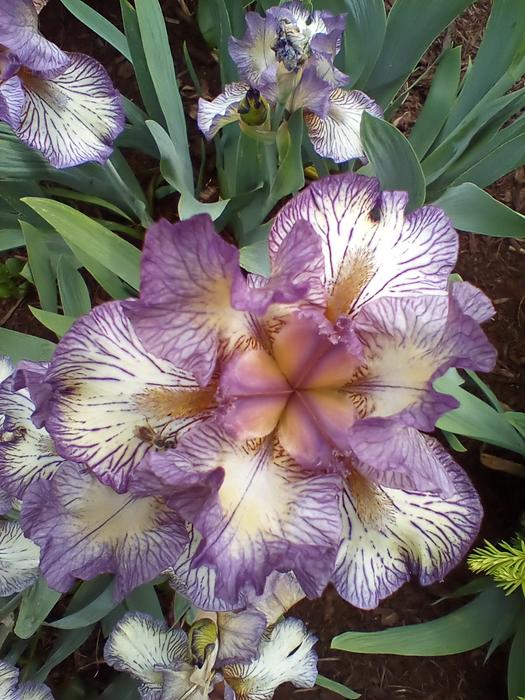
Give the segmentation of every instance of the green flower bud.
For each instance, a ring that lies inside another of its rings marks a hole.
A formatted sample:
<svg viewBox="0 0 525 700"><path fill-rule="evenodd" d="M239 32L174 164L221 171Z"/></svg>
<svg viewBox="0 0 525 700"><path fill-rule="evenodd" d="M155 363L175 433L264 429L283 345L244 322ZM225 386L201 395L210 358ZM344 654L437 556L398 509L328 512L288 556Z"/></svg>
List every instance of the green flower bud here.
<svg viewBox="0 0 525 700"><path fill-rule="evenodd" d="M241 121L250 126L259 126L265 123L268 113L268 104L257 89L250 88L239 105L238 110Z"/></svg>

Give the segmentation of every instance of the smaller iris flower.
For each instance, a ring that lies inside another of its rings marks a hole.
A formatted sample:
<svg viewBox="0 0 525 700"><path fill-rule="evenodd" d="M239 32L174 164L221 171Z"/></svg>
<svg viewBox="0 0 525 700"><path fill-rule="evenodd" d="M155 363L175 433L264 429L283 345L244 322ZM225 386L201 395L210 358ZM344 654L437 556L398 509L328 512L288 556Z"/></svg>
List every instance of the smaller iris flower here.
<svg viewBox="0 0 525 700"><path fill-rule="evenodd" d="M310 13L300 2L288 2L279 7L269 8L264 18L254 11L246 14L247 30L242 40L231 38L229 47L231 56L239 70L241 81L226 85L223 93L211 102L199 100L198 126L208 139L212 139L225 124L236 121L259 126L265 123L267 105L275 107L279 104L290 113L302 109L309 136L315 150L322 156L341 162L365 156L360 139L360 123L363 112L367 111L376 116L382 116L382 111L376 103L362 92L342 89L350 80L334 66L334 59L340 48L345 18L323 11ZM252 108L254 94L265 110Z"/></svg>
<svg viewBox="0 0 525 700"><path fill-rule="evenodd" d="M262 598L255 602L268 614L255 613L254 608L236 613L212 613L198 610L196 619L187 633L181 628L168 628L165 622L142 613L129 612L118 623L109 637L103 652L107 663L117 669L128 673L140 681L139 692L143 700L205 700L219 683L224 682L224 697L229 700L271 700L278 685L290 681L298 688L313 688L317 674L317 653L312 649L317 640L300 620L293 618L278 620L286 610L288 603L275 604L275 600L282 587L281 582L276 582L275 588L269 591L268 603Z"/></svg>
<svg viewBox="0 0 525 700"><path fill-rule="evenodd" d="M41 0L0 0L0 120L6 122L26 145L41 152L54 167L64 168L90 161L104 163L111 154L112 144L124 127L124 115L120 97L103 66L91 57L78 53L65 53L41 35L38 29L38 13L46 3Z"/></svg>

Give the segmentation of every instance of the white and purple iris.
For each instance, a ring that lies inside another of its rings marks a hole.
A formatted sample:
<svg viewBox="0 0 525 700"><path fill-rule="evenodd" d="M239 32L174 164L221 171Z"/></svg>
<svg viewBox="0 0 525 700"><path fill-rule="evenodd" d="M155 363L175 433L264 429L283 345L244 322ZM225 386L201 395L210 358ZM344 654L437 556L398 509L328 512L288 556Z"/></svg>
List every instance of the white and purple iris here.
<svg viewBox="0 0 525 700"><path fill-rule="evenodd" d="M38 29L38 13L46 3L41 0L0 0L0 120L6 122L24 143L41 152L54 167L64 168L90 161L105 162L112 152L112 144L124 127L124 115L120 97L103 66L91 57L78 53L66 53L42 36Z"/></svg>
<svg viewBox="0 0 525 700"><path fill-rule="evenodd" d="M364 157L360 136L360 124L363 112L367 111L376 116L382 116L382 110L371 98L357 90L349 91L344 88L350 79L335 67L334 60L341 47L341 38L345 25L345 15L335 16L325 11L309 12L301 2L294 1L268 9L264 18L254 11L246 14L247 31L242 40L232 38L229 45L230 55L238 67L241 82L226 85L223 93L211 102L199 100L198 125L208 139L212 139L225 124L241 119L251 125L263 123L266 113L258 104L280 105L291 113L302 108L310 140L316 152L337 162L344 162L353 158ZM261 114L261 121L253 121Z"/></svg>
<svg viewBox="0 0 525 700"><path fill-rule="evenodd" d="M433 381L451 367L488 371L494 366L495 352L478 325L494 313L488 298L467 283L448 281L457 257L458 237L442 210L429 206L406 214L407 193L381 191L377 180L352 173L319 180L291 200L277 215L270 234L271 277L245 276L239 266L239 251L216 234L210 219L201 215L174 225L162 220L149 229L143 249L141 299L105 303L77 321L60 342L49 367L26 363L2 386L0 409L9 421L0 444L0 488L22 501L21 523L25 535L41 547L41 570L52 588L66 591L75 578L88 579L104 571L116 574L116 598L169 569L176 585L202 609L220 611L239 609L262 592L274 572L292 572L308 597L319 596L330 580L348 602L371 609L415 574L424 585L440 579L463 557L477 533L482 511L477 495L463 471L430 433L441 415L457 405L454 399L433 389ZM29 420L36 405L36 426Z"/></svg>

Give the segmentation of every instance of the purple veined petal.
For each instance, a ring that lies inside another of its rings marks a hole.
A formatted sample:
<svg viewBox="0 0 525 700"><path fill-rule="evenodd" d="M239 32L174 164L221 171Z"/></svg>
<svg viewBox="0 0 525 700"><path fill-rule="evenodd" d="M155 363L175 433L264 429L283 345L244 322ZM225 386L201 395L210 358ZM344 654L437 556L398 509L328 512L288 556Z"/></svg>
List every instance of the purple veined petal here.
<svg viewBox="0 0 525 700"><path fill-rule="evenodd" d="M211 101L200 98L198 104L198 111L197 120L198 126L201 131L208 140L213 139L220 129L227 124L239 120L238 108L250 87L247 83L238 82L226 85L223 92L218 97Z"/></svg>
<svg viewBox="0 0 525 700"><path fill-rule="evenodd" d="M246 283L239 267L239 253L237 248L223 240L216 232L208 215L198 215L174 225L162 219L148 229L143 250L141 270L141 302L125 302L123 306L144 346L151 352L194 374L201 386L206 386L212 377L218 357L251 343L254 331L250 315L231 307L232 289L239 295Z"/></svg>
<svg viewBox="0 0 525 700"><path fill-rule="evenodd" d="M34 583L38 579L39 556L39 547L33 542L25 537L17 521L0 521L0 597L6 597L25 589Z"/></svg>
<svg viewBox="0 0 525 700"><path fill-rule="evenodd" d="M202 588L199 596L206 609L224 609L225 602L231 609L240 608L239 601L262 593L268 576L274 571L293 571L307 594L314 597L322 592L326 584L326 573L334 554L333 543L338 537L340 519L335 501L341 486L339 474L305 474L285 454L281 447L271 439L240 443L229 438L210 422L202 425L181 441L177 450L167 453L164 478L168 481L170 472L185 472L198 471L204 474L215 468L224 469L224 481L207 506L195 516L193 509L189 510L185 498L173 502L183 517L193 516L193 524L203 537L190 564L198 572L202 565L216 571L206 591L204 577L199 581Z"/></svg>
<svg viewBox="0 0 525 700"><path fill-rule="evenodd" d="M356 423L350 430L350 443L353 454L360 461L356 468L364 477L383 487L405 490L423 494L427 493L438 494L446 498L453 495L455 486L448 471L443 468L442 461L433 449L429 447L428 438L414 428L403 425L401 421L393 419L373 418Z"/></svg>
<svg viewBox="0 0 525 700"><path fill-rule="evenodd" d="M495 309L491 301L483 292L467 282L452 282L450 285L450 294L464 314L470 317L479 324L492 319L495 314Z"/></svg>
<svg viewBox="0 0 525 700"><path fill-rule="evenodd" d="M4 515L10 511L13 505L13 497L8 494L4 489L0 488L0 515Z"/></svg>
<svg viewBox="0 0 525 700"><path fill-rule="evenodd" d="M372 609L414 575L424 586L440 581L465 555L477 534L482 515L482 509L477 495L467 476L438 443L432 439L429 446L448 474L454 485L454 495L447 498L376 486L359 476L351 476L341 504L344 532L332 581L341 596L355 606L365 609Z"/></svg>
<svg viewBox="0 0 525 700"><path fill-rule="evenodd" d="M256 611L264 615L268 625L272 625L286 611L305 597L305 593L299 584L295 575L290 572L283 573L274 572L267 578L264 590L261 595L250 594L240 595L237 601L231 604L221 599L215 589L217 578L215 570L207 566L193 567L192 562L202 539L200 535L193 527L189 526L188 530L189 542L178 561L168 572L172 587L191 601L197 607L203 610L216 610L220 613L243 608Z"/></svg>
<svg viewBox="0 0 525 700"><path fill-rule="evenodd" d="M317 655L314 649L317 639L313 634L309 632L303 622L294 618L289 618L277 624L270 634L269 638L262 641L258 658L249 664L234 664L224 667L223 672L225 681L234 692L234 697L238 700L271 700L277 687L286 682L290 682L297 688L310 688L314 686L317 675Z"/></svg>
<svg viewBox="0 0 525 700"><path fill-rule="evenodd" d="M321 118L328 115L330 95L332 91L331 85L325 80L320 77L317 72L315 66L309 65L304 69L296 87L293 90L287 102L287 109L292 113L297 110L304 108L317 115Z"/></svg>
<svg viewBox="0 0 525 700"><path fill-rule="evenodd" d="M51 481L39 481L29 487L23 499L21 521L24 532L41 546L41 571L49 585L65 593L77 578L88 581L101 573L115 573L114 597L118 601L136 587L153 579L177 559L187 542L186 527L176 512L160 498L136 498L128 494L118 494L86 472L81 471L78 465L66 463L55 475Z"/></svg>
<svg viewBox="0 0 525 700"><path fill-rule="evenodd" d="M107 640L104 650L104 660L112 667L119 671L127 673L141 682L140 689L141 697L147 700L160 700L163 686L163 669L176 668L189 661L188 638L182 630L177 628L169 628L167 624L147 614L139 612L129 612L117 623Z"/></svg>
<svg viewBox="0 0 525 700"><path fill-rule="evenodd" d="M197 668L189 664L184 664L179 671L174 671L170 669L163 670L163 685L161 694L158 700L171 700L174 698L178 698L186 700L208 700L209 697L218 676L214 672L209 673L205 676L202 669Z"/></svg>
<svg viewBox="0 0 525 700"><path fill-rule="evenodd" d="M192 376L145 350L119 302L111 302L99 306L76 322L60 341L46 377L54 392L46 425L63 457L87 466L102 481L120 492L125 491L135 469L150 451L173 447L180 434L208 415L214 403L214 389L200 389ZM138 302L130 301L128 309Z"/></svg>
<svg viewBox="0 0 525 700"><path fill-rule="evenodd" d="M298 221L273 259L270 278L266 279L254 274L250 275L249 280L251 286L233 290L232 301L236 309L247 310L256 315L264 315L271 304L293 304L300 302L297 306L325 307L325 289L321 282L324 266L323 252L320 240L313 228L305 221ZM289 306L286 311L291 311Z"/></svg>
<svg viewBox="0 0 525 700"><path fill-rule="evenodd" d="M365 156L360 136L360 128L362 116L365 111L379 117L383 114L381 108L373 100L363 93L355 90L351 92L338 88L330 92L327 112L326 116L320 116L311 110L305 115L305 119L309 136L315 151L321 156L332 159L338 163L345 162L354 158L364 158Z"/></svg>
<svg viewBox="0 0 525 700"><path fill-rule="evenodd" d="M439 417L457 406L456 400L433 390L433 381L453 367L490 372L495 363L497 353L474 319L465 314L453 297L427 295L416 298L378 298L365 306L354 316L354 327L364 347L364 363L348 390L361 417L387 417L403 413L403 422L421 430L432 431Z"/></svg>
<svg viewBox="0 0 525 700"><path fill-rule="evenodd" d="M229 38L229 52L239 71L241 78L252 86L260 89L266 98L271 100L275 95L274 88L276 81L277 62L275 54L272 49L277 36L277 23L270 15L265 18L255 12L249 12L245 15L247 30L243 39Z"/></svg>
<svg viewBox="0 0 525 700"><path fill-rule="evenodd" d="M59 456L51 437L45 429L35 427L32 418L35 407L26 388L15 391L16 382L14 377L3 382L0 386L0 415L3 415L3 421L0 426L0 489L13 497L22 498L28 486L34 481L40 479L49 479L63 463L63 458Z"/></svg>
<svg viewBox="0 0 525 700"><path fill-rule="evenodd" d="M0 43L14 53L25 67L33 71L42 72L54 72L66 68L70 62L70 58L53 43L44 38L38 30L38 15L32 0L0 0Z"/></svg>
<svg viewBox="0 0 525 700"><path fill-rule="evenodd" d="M53 696L49 688L43 684L31 682L26 682L19 685L19 700L53 700Z"/></svg>
<svg viewBox="0 0 525 700"><path fill-rule="evenodd" d="M305 597L305 593L299 584L296 577L293 573L289 572L282 573L278 572L274 572L268 577L263 594L250 601L250 607L264 615L268 626L272 625L285 613L297 603Z"/></svg>
<svg viewBox="0 0 525 700"><path fill-rule="evenodd" d="M319 78L330 85L333 90L344 88L350 83L350 77L341 71L333 64L332 60L323 55L317 54L310 60L315 67L316 72ZM329 98L327 113L330 114L330 100ZM382 116L382 113L377 116Z"/></svg>
<svg viewBox="0 0 525 700"><path fill-rule="evenodd" d="M3 700L20 700L17 685L18 687L19 669L0 659L0 693Z"/></svg>
<svg viewBox="0 0 525 700"><path fill-rule="evenodd" d="M20 124L15 131L18 137L28 146L41 152L55 168L65 168L91 161L105 163L113 151L113 143L123 129L125 120L121 98L103 66L91 57L78 53L68 54L71 63L57 75L25 76L23 83L26 96L26 101Z"/></svg>
<svg viewBox="0 0 525 700"><path fill-rule="evenodd" d="M372 299L384 296L418 296L426 294L446 293L449 275L457 258L458 236L443 211L430 205L407 214L405 210L409 195L401 192L381 192L378 180L353 173L347 174L325 177L306 188L283 207L276 218L269 237L270 257L275 257L277 251L298 220L308 220L321 238L325 260L324 281L331 295L329 302L329 315L333 321L340 315L348 312L352 313Z"/></svg>
<svg viewBox="0 0 525 700"><path fill-rule="evenodd" d="M261 640L267 626L266 616L253 608L238 612L218 612L217 617L217 623L219 638L219 647L216 667L221 667L226 663L251 661L256 658Z"/></svg>
<svg viewBox="0 0 525 700"><path fill-rule="evenodd" d="M45 380L46 375L49 367L49 362L37 362L24 360L17 364L14 380L14 389L18 391L23 388L27 388L30 398L34 405L34 411L32 415L32 421L37 428L43 427L49 411L49 404L52 394L52 388Z"/></svg>
<svg viewBox="0 0 525 700"><path fill-rule="evenodd" d="M18 129L21 120L25 102L25 94L19 76L14 76L4 82L0 82L0 120L5 122L14 130Z"/></svg>

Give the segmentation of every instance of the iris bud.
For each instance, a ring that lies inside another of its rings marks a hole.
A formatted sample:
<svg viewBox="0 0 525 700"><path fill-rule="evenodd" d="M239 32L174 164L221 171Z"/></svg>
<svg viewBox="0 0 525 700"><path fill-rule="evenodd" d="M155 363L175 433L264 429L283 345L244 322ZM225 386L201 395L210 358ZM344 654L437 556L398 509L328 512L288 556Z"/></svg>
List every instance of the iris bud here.
<svg viewBox="0 0 525 700"><path fill-rule="evenodd" d="M250 88L239 105L238 110L241 121L250 126L259 126L265 123L268 113L268 105L257 89Z"/></svg>

